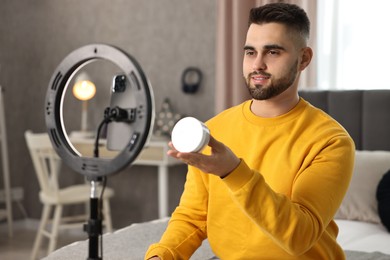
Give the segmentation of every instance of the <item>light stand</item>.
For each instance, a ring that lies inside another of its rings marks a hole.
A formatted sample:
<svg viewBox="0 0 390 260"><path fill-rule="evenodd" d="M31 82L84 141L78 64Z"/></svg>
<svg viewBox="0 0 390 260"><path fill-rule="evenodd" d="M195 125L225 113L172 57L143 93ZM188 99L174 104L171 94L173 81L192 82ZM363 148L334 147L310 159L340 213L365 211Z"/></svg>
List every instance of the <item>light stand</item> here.
<svg viewBox="0 0 390 260"><path fill-rule="evenodd" d="M99 197L97 193L97 188L101 182L98 180L91 180L90 208L90 218L88 222L84 227L84 231L88 232L89 244L89 255L88 259L103 259L99 255L99 238L102 234L102 220L101 215L99 209Z"/></svg>
<svg viewBox="0 0 390 260"><path fill-rule="evenodd" d="M91 183L90 202L91 200L90 219L84 227L89 236L89 259L103 259L99 254L99 238L102 232L102 222L99 210L99 197L97 193L97 187L103 179L107 176L118 172L134 161L139 154L150 137L154 116L154 102L152 89L140 66L132 56L113 46L102 44L91 44L77 49L69 54L58 66L50 79L45 102L45 116L48 133L54 148L67 166L86 177ZM95 157L84 157L73 147L66 133L63 117L63 110L64 96L69 83L78 70L87 64L96 60L107 60L117 65L123 72L128 81L129 92L133 98L129 101L127 96L121 99L120 107L115 106L115 102L111 102L110 107L104 111L105 116L96 136ZM97 147L101 125L111 122L113 124L121 124L121 140L129 140L120 153L113 159L99 158ZM127 116L128 111L131 115L131 121ZM123 102L128 99L128 103Z"/></svg>

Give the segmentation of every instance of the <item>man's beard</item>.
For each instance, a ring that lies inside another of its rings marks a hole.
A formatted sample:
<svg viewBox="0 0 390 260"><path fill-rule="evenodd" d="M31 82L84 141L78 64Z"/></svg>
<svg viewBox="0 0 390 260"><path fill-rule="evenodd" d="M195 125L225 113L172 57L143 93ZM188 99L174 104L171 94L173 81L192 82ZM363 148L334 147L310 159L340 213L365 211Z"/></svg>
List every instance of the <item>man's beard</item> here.
<svg viewBox="0 0 390 260"><path fill-rule="evenodd" d="M262 75L268 77L272 75L264 72L252 72L247 76L246 81L247 87L252 98L258 100L266 100L279 95L289 88L294 82L297 76L298 60L290 69L287 75L281 78L277 79L273 82L267 88L262 85L257 85L251 86L250 83L251 77L254 75Z"/></svg>

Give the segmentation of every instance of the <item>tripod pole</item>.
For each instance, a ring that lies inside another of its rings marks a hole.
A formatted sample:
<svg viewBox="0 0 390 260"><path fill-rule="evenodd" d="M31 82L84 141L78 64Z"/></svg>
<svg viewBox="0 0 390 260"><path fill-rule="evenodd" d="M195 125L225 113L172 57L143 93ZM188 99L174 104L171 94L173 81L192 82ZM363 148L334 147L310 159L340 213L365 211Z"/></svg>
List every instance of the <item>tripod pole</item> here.
<svg viewBox="0 0 390 260"><path fill-rule="evenodd" d="M97 187L99 182L95 180L92 180L91 183L90 206L90 218L88 222L89 223L84 226L84 230L88 233L89 241L89 253L88 260L99 260L103 258L99 256L99 237L102 233L102 220L99 213L99 201Z"/></svg>

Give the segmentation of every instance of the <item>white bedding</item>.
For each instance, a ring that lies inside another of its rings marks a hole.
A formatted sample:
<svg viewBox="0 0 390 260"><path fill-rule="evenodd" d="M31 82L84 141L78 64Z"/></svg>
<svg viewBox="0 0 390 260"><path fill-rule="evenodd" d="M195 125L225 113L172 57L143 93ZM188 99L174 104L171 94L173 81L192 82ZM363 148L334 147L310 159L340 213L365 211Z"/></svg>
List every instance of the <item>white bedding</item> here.
<svg viewBox="0 0 390 260"><path fill-rule="evenodd" d="M349 250L367 252L381 252L390 255L390 234L383 225L373 223L356 221L336 219L336 222L339 227L339 232L338 241L344 250Z"/></svg>
<svg viewBox="0 0 390 260"><path fill-rule="evenodd" d="M345 251L347 260L390 260L390 235L382 225L365 222L360 222L345 220L336 220L340 230L338 241ZM132 260L141 260L150 244L158 241L166 227L169 218L155 221L136 224L127 227L110 234L105 234L103 239L104 249L104 259L117 260L127 259ZM88 241L80 241L59 249L54 252L45 258L45 260L58 260L81 259L86 259L88 252ZM215 259L207 240L206 240L190 259L193 260L200 260Z"/></svg>

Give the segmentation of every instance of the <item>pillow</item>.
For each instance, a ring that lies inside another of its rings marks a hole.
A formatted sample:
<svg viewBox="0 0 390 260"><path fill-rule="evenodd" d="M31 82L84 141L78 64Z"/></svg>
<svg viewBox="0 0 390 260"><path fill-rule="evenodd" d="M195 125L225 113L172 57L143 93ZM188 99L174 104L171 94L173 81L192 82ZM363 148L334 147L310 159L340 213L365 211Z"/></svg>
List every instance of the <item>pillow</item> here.
<svg viewBox="0 0 390 260"><path fill-rule="evenodd" d="M383 225L387 228L388 231L390 231L390 169L382 178L378 184L376 196L378 201L378 210L379 216Z"/></svg>
<svg viewBox="0 0 390 260"><path fill-rule="evenodd" d="M376 198L376 192L378 184L383 176L390 168L390 151L355 151L355 162L352 179L348 190L337 213L336 213L335 218L339 219L354 220L377 223L381 223L378 213L378 206Z"/></svg>

